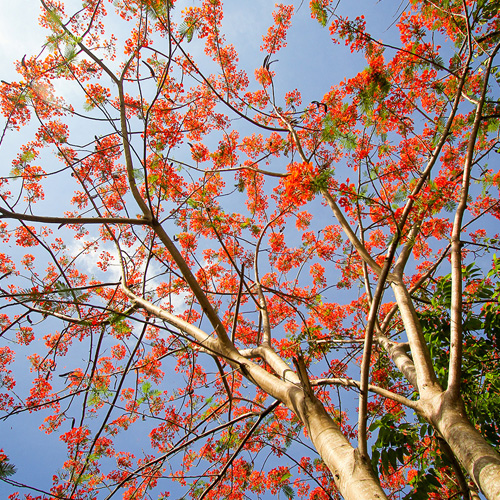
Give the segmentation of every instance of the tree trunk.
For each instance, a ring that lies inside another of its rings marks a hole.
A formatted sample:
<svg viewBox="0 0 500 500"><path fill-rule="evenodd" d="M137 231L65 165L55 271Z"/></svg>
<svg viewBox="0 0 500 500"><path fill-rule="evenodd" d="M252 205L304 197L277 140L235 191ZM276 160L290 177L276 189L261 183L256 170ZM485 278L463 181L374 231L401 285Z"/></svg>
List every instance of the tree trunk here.
<svg viewBox="0 0 500 500"><path fill-rule="evenodd" d="M448 393L444 392L432 400L423 404L429 413L430 420L445 440L458 460L473 479L488 500L500 500L500 456L493 447L489 445L478 431L471 424L461 404L452 400Z"/></svg>
<svg viewBox="0 0 500 500"><path fill-rule="evenodd" d="M312 390L306 372L301 375L290 370L287 375L293 382L281 380L250 361L233 352L227 351L224 356L228 361L232 361L249 380L257 386L280 401L296 414L303 423L314 446L330 471L341 494L347 500L375 500L388 499L373 471L369 462L363 459L359 453L346 438L339 427L333 420Z"/></svg>
<svg viewBox="0 0 500 500"><path fill-rule="evenodd" d="M347 500L375 500L387 498L372 470L370 463L362 458L358 451L349 442L327 412L322 404L315 396L297 388L290 395L294 411L304 423L314 446L334 476L334 480L342 496Z"/></svg>

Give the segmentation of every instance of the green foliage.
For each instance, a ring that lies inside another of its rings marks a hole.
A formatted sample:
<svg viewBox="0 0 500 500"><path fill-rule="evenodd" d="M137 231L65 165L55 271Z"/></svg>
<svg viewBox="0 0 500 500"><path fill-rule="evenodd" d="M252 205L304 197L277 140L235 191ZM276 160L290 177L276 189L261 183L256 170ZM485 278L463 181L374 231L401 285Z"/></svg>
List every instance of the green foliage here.
<svg viewBox="0 0 500 500"><path fill-rule="evenodd" d="M240 441L237 434L233 433L225 433L221 438L216 445L216 451L219 453L229 450L237 448L240 443Z"/></svg>
<svg viewBox="0 0 500 500"><path fill-rule="evenodd" d="M493 268L485 280L475 264L467 265L463 271L465 281L473 291L466 291L464 299L466 307L463 319L463 334L462 395L468 415L472 422L490 444L496 447L500 446L500 307L499 301L500 287L498 280L500 269L499 259L495 257ZM438 281L431 303L431 308L419 315L425 337L427 341L439 381L445 387L447 382L450 321L448 312L451 302L451 276L447 275ZM493 285L489 282L494 278Z"/></svg>
<svg viewBox="0 0 500 500"><path fill-rule="evenodd" d="M441 487L441 483L434 468L431 468L426 471L419 471L417 475L411 479L409 483L412 487L412 491L404 497L404 500L428 500L430 493L439 491Z"/></svg>
<svg viewBox="0 0 500 500"><path fill-rule="evenodd" d="M472 423L492 446L500 448L500 301L500 260L495 255L492 269L485 278L475 263L463 267L464 290L462 383L461 392L467 413ZM369 430L377 433L377 438L372 447L372 466L382 474L388 475L404 465L410 465L416 472L408 479L412 490L403 498L407 500L423 500L429 498L430 494L439 492L450 481L444 473L450 465L446 456L440 450L432 427L417 416L415 422L400 422L400 414L387 414L371 424ZM430 304L418 315L440 384L445 388L448 380L450 332L451 274L436 280L432 296L424 298Z"/></svg>
<svg viewBox="0 0 500 500"><path fill-rule="evenodd" d="M8 457L0 453L0 478L5 478L14 475L16 472L16 467L12 464L9 461Z"/></svg>
<svg viewBox="0 0 500 500"><path fill-rule="evenodd" d="M434 361L434 367L440 384L445 387L447 383L448 369L448 360L447 351L449 347L450 335L450 325L448 317L441 317L429 312L419 315L420 322L422 326L431 357Z"/></svg>
<svg viewBox="0 0 500 500"><path fill-rule="evenodd" d="M378 420L372 423L368 430L372 432L378 428L378 434L377 439L373 447L372 460L372 464L374 468L378 467L381 473L391 474L391 469L396 470L399 466L404 464L410 460L413 453L413 445L420 441L419 431L421 424L402 423L398 423L398 415L388 413Z"/></svg>
<svg viewBox="0 0 500 500"><path fill-rule="evenodd" d="M290 500L294 498L295 494L295 492L293 488L290 484L284 484L281 489L287 498L290 499Z"/></svg>
<svg viewBox="0 0 500 500"><path fill-rule="evenodd" d="M57 294L61 296L62 298L66 298L71 297L71 298L78 297L82 295L82 293L80 290L76 290L72 288L68 287L66 283L60 281L56 281L54 285Z"/></svg>
<svg viewBox="0 0 500 500"><path fill-rule="evenodd" d="M148 13L152 18L152 19L156 20L161 17L166 17L169 11L175 7L171 0L155 0L157 1L148 2L143 4L146 9Z"/></svg>
<svg viewBox="0 0 500 500"><path fill-rule="evenodd" d="M346 150L354 150L356 147L357 141L357 137L352 131L342 132L342 117L334 117L330 115L326 115L323 120L322 140L329 143L339 142Z"/></svg>
<svg viewBox="0 0 500 500"><path fill-rule="evenodd" d="M311 185L315 193L318 193L328 188L329 180L333 176L334 170L332 169L325 169L320 171L318 175L311 180Z"/></svg>
<svg viewBox="0 0 500 500"><path fill-rule="evenodd" d="M20 155L20 159L22 163L29 163L34 160L36 156L34 151L30 150L26 150Z"/></svg>
<svg viewBox="0 0 500 500"><path fill-rule="evenodd" d="M366 70L370 76L370 81L364 88L360 90L358 95L359 101L360 110L369 117L371 117L376 104L382 104L385 98L390 91L391 85L387 75L384 72L367 68ZM382 108L379 113L383 111Z"/></svg>
<svg viewBox="0 0 500 500"><path fill-rule="evenodd" d="M194 21L189 22L187 21L183 21L179 27L179 31L183 37L184 36L185 36L189 44L191 42L195 33L197 29L196 22Z"/></svg>
<svg viewBox="0 0 500 500"><path fill-rule="evenodd" d="M493 19L497 15L500 10L500 1L496 0L477 0L476 4L477 8L474 14L477 19L478 17L478 23L482 25Z"/></svg>
<svg viewBox="0 0 500 500"><path fill-rule="evenodd" d="M146 401L151 401L157 398L161 395L161 391L157 389L153 389L152 386L151 382L147 381L143 383L141 387L141 391L143 396L138 398L137 403L141 404Z"/></svg>
<svg viewBox="0 0 500 500"><path fill-rule="evenodd" d="M132 329L128 322L126 321L127 317L118 313L112 313L109 318L109 325L113 325L115 332L121 335L126 336L131 333Z"/></svg>
<svg viewBox="0 0 500 500"><path fill-rule="evenodd" d="M313 17L318 21L321 26L325 27L327 23L328 15L327 11L324 7L319 1L313 1L310 3L311 13L312 17Z"/></svg>

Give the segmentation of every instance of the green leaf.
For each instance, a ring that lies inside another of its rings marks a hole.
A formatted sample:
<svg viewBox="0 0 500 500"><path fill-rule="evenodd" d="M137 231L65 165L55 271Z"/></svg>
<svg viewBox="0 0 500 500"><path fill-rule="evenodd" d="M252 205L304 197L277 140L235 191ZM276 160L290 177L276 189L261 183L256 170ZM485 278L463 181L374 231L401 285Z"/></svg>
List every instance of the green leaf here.
<svg viewBox="0 0 500 500"><path fill-rule="evenodd" d="M389 473L389 456L387 451L386 450L382 450L381 455L381 459L383 470L387 473Z"/></svg>
<svg viewBox="0 0 500 500"><path fill-rule="evenodd" d="M11 476L15 474L17 470L15 466L13 464L9 463L9 460L6 456L5 459L0 461L0 478L5 478Z"/></svg>
<svg viewBox="0 0 500 500"><path fill-rule="evenodd" d="M189 44L192 40L195 32L197 28L195 22L193 21L189 23L187 21L183 21L179 27L179 31L183 37L184 36L185 36Z"/></svg>
<svg viewBox="0 0 500 500"><path fill-rule="evenodd" d="M283 485L281 489L282 489L283 493L290 499L293 499L295 495L295 492L291 485L287 484L285 485Z"/></svg>
<svg viewBox="0 0 500 500"><path fill-rule="evenodd" d="M284 473L281 478L280 481L283 482L287 480L291 477L292 477L292 475L289 471L285 473Z"/></svg>
<svg viewBox="0 0 500 500"><path fill-rule="evenodd" d="M319 23L321 26L325 27L327 23L328 18L328 14L326 8L319 1L315 0L313 1L312 1L310 5L312 17L316 19Z"/></svg>
<svg viewBox="0 0 500 500"><path fill-rule="evenodd" d="M397 469L398 460L396 451L392 448L389 448L388 451L388 457L389 463L392 467L393 469Z"/></svg>

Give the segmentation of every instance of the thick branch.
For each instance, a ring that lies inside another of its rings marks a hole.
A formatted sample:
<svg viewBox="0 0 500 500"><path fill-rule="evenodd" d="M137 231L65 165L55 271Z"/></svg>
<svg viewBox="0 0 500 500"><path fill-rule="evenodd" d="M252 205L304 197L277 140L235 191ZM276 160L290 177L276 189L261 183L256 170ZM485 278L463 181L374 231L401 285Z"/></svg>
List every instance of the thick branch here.
<svg viewBox="0 0 500 500"><path fill-rule="evenodd" d="M61 226L73 224L74 225L103 224L112 224L143 225L149 225L148 221L144 219L105 217L62 217L40 216L12 212L0 207L0 218L20 220L21 221L38 222L46 224L58 224Z"/></svg>
<svg viewBox="0 0 500 500"><path fill-rule="evenodd" d="M463 333L462 324L462 260L460 236L461 236L463 218L467 205L471 171L473 163L475 146L481 122L482 112L486 97L489 77L495 55L500 48L500 43L495 49L489 59L484 78L481 96L476 108L474 124L469 139L462 180L462 188L459 202L455 216L451 240L451 276L452 282L450 320L450 351L448 389L453 397L458 398L460 393Z"/></svg>
<svg viewBox="0 0 500 500"><path fill-rule="evenodd" d="M401 404L416 411L419 409L418 403L407 398L401 395L380 387L370 384L367 387L368 391ZM360 382L352 379L342 378L326 378L324 379L315 379L311 380L311 384L315 386L332 385L337 386L352 387L360 389L361 385Z"/></svg>
<svg viewBox="0 0 500 500"><path fill-rule="evenodd" d="M377 320L379 307L383 296L384 289L389 272L396 250L399 237L395 237L392 243L380 274L376 289L372 299L367 323L365 331L365 340L361 368L358 425L358 446L361 456L368 459L367 442L367 414L368 392L368 385L373 339L373 335Z"/></svg>
<svg viewBox="0 0 500 500"><path fill-rule="evenodd" d="M500 475L500 456L494 448L490 446L470 422L461 403L453 399L452 395L447 391L427 401L421 401L420 406L426 415L444 439L462 465L488 500L498 500L500 496L500 483L498 479Z"/></svg>
<svg viewBox="0 0 500 500"><path fill-rule="evenodd" d="M412 300L404 283L400 281L398 282L393 282L392 286L409 342L416 375L416 386L422 397L427 389L431 389L435 390L438 386L438 382L434 370L430 354L423 333L422 328L413 304Z"/></svg>
<svg viewBox="0 0 500 500"><path fill-rule="evenodd" d="M214 352L218 352L220 348L219 343L216 338L210 336L204 331L171 313L157 306L135 294L123 283L121 287L126 296L137 306L142 308L150 314L169 323L169 324L191 336L194 340L202 346L207 348L210 353Z"/></svg>
<svg viewBox="0 0 500 500"><path fill-rule="evenodd" d="M282 358L269 346L265 345L262 345L252 349L247 349L240 351L240 355L248 359L255 358L259 358L266 362L282 380L297 385L301 384L298 376Z"/></svg>
<svg viewBox="0 0 500 500"><path fill-rule="evenodd" d="M327 190L323 189L321 192L341 226L349 240L364 262L379 276L383 268L378 265L368 252L366 248L355 234L347 220L345 218L342 212L333 198Z"/></svg>
<svg viewBox="0 0 500 500"><path fill-rule="evenodd" d="M392 341L384 335L380 334L377 337L378 344L383 347L396 366L411 385L416 389L418 388L417 377L414 363L410 356L407 354L409 350L409 344L404 344Z"/></svg>

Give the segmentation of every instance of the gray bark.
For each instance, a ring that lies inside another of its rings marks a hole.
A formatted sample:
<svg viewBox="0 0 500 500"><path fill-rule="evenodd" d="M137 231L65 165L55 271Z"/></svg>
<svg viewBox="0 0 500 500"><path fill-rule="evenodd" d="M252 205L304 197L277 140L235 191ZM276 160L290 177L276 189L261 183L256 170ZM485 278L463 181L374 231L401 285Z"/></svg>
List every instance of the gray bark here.
<svg viewBox="0 0 500 500"><path fill-rule="evenodd" d="M349 442L327 412L321 402L312 394L308 394L295 387L290 394L293 410L304 422L310 438L316 449L332 473L336 484L346 500L375 500L387 498L372 470L371 465Z"/></svg>
<svg viewBox="0 0 500 500"><path fill-rule="evenodd" d="M445 392L428 401L422 402L426 415L448 444L454 454L488 500L500 500L500 456L493 447L488 444L480 433L473 427L468 418L463 407L460 403L454 402L449 393Z"/></svg>

